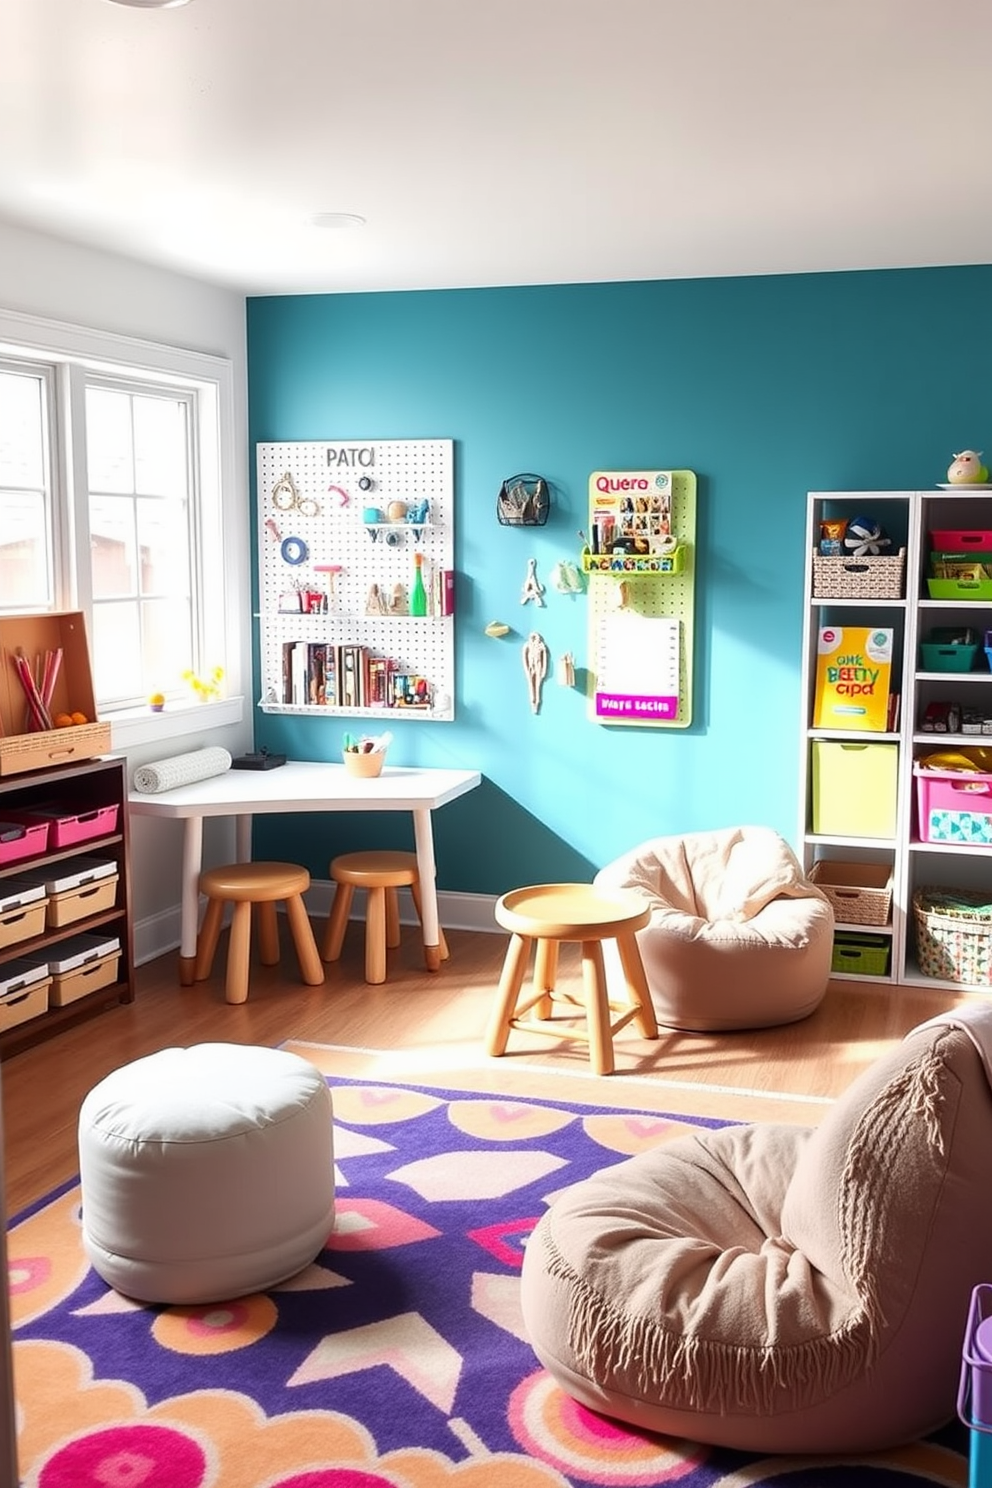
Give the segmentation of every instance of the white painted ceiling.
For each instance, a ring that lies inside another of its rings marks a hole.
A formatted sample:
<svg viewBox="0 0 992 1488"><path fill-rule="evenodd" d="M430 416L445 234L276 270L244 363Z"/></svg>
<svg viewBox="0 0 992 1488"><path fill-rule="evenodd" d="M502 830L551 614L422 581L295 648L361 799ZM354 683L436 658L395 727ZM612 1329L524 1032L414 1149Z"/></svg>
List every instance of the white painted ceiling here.
<svg viewBox="0 0 992 1488"><path fill-rule="evenodd" d="M191 0L185 7L151 12L98 0L0 0L0 217L255 294L587 282L989 262L992 257L992 9L989 0L225 0ZM368 224L358 231L320 231L308 222L317 211L360 214Z"/></svg>

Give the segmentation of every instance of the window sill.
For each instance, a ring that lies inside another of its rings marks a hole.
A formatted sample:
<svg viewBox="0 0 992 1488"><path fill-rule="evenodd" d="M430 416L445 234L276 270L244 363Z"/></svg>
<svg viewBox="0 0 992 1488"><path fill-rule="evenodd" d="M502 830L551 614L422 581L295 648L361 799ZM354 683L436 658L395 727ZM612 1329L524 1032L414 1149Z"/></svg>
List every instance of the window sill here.
<svg viewBox="0 0 992 1488"><path fill-rule="evenodd" d="M241 723L244 715L244 697L236 696L209 703L167 705L161 713L154 713L147 709L111 714L105 721L110 721L112 733L112 747L115 752L176 737L210 732L220 727Z"/></svg>

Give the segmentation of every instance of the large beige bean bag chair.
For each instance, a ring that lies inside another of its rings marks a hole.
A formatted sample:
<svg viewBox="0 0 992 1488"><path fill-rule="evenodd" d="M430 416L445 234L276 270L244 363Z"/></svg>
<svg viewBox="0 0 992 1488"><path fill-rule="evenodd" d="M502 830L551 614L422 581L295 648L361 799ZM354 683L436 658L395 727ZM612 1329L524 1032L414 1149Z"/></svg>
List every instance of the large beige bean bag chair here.
<svg viewBox="0 0 992 1488"><path fill-rule="evenodd" d="M815 1129L791 1125L738 1126L683 1137L607 1169L557 1196L528 1241L522 1273L523 1320L537 1355L565 1392L591 1409L663 1434L750 1451L787 1453L866 1452L915 1440L952 1418L971 1289L992 1276L992 1094L989 1087L992 1007L983 1002L923 1024L861 1076Z"/></svg>
<svg viewBox="0 0 992 1488"><path fill-rule="evenodd" d="M826 895L808 880L788 844L772 828L749 826L651 839L600 870L594 883L608 889L635 889L651 906L651 920L637 938L658 1022L668 1027L696 1031L756 1028L798 1021L814 1011L826 992L831 966L834 914ZM615 957L606 959L611 992L620 985Z"/></svg>

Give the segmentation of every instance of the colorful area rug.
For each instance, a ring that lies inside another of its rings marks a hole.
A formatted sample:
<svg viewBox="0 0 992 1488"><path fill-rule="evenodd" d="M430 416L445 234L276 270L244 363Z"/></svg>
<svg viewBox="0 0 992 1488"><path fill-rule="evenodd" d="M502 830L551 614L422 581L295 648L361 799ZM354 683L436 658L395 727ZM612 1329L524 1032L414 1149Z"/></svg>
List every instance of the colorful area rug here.
<svg viewBox="0 0 992 1488"><path fill-rule="evenodd" d="M640 1433L592 1414L563 1395L537 1363L522 1329L517 1282L527 1236L557 1189L693 1127L727 1124L601 1110L555 1100L508 1099L332 1079L338 1188L334 1231L314 1264L272 1292L210 1307L146 1307L120 1298L88 1266L79 1241L79 1186L66 1188L11 1223L9 1241L21 1473L26 1488L613 1488L906 1488L926 1484L967 1484L967 1432L952 1425L942 1437L864 1459L759 1458Z"/></svg>

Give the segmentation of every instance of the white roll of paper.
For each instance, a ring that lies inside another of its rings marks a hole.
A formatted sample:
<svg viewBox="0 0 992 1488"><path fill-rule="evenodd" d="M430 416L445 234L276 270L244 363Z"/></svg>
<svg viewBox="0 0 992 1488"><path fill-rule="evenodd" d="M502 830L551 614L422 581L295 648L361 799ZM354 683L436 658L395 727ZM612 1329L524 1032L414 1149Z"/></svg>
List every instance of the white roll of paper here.
<svg viewBox="0 0 992 1488"><path fill-rule="evenodd" d="M224 773L231 768L232 756L228 750L219 746L211 746L142 765L134 769L133 786L136 791L149 794L158 793Z"/></svg>

